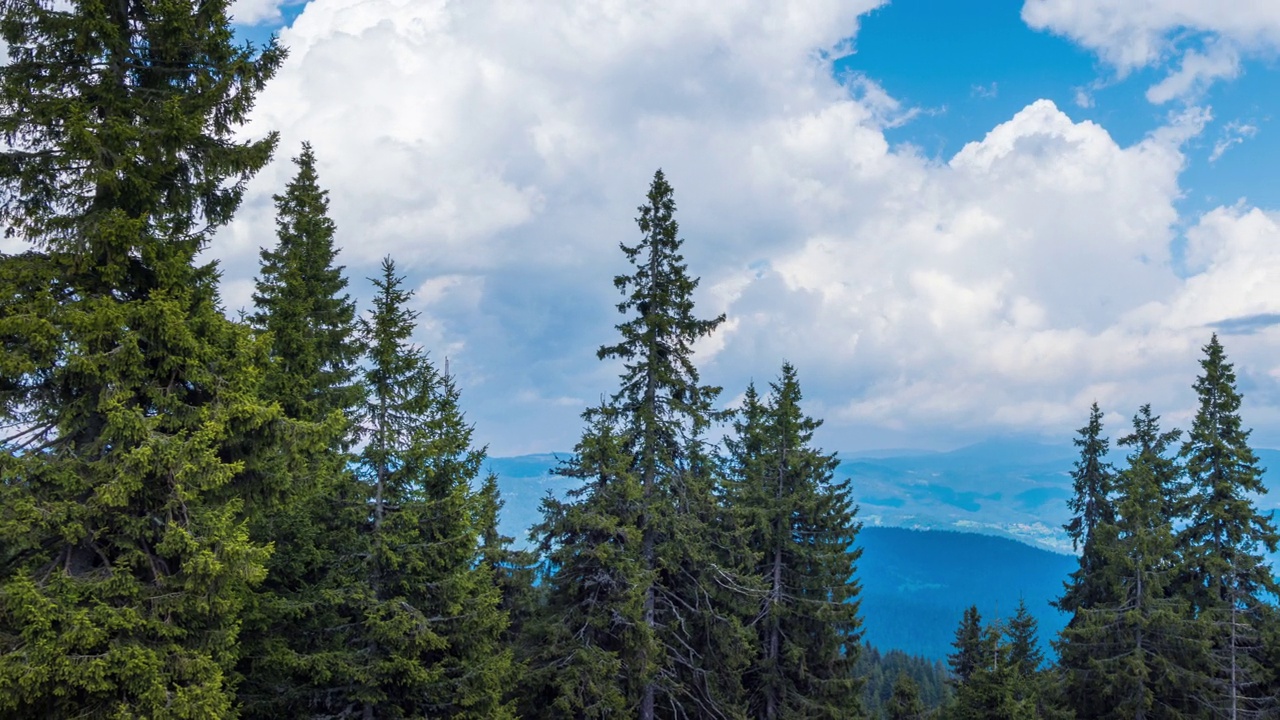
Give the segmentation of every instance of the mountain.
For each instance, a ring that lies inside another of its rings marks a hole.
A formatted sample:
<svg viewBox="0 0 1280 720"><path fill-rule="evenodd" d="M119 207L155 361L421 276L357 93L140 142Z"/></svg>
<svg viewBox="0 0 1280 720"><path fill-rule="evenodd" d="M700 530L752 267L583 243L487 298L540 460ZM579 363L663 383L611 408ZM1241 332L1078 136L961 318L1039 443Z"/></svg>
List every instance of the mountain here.
<svg viewBox="0 0 1280 720"><path fill-rule="evenodd" d="M985 620L1011 617L1021 598L1038 621L1042 649L1050 653L1049 642L1069 619L1048 604L1061 594L1064 582L1076 567L1076 557L1045 550L1002 537L956 532L865 526L857 539L863 553L856 574L862 585L861 606L866 641L879 648L892 648L931 658L945 659L965 607L976 605Z"/></svg>

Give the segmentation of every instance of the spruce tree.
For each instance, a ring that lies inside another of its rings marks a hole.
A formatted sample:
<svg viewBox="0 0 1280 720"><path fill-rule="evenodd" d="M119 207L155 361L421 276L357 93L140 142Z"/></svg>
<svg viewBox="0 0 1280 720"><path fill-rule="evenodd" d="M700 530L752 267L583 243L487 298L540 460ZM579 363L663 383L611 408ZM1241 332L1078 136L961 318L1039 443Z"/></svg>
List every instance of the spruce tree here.
<svg viewBox="0 0 1280 720"><path fill-rule="evenodd" d="M1275 551L1280 537L1270 516L1258 512L1253 498L1266 492L1257 458L1248 443L1249 435L1240 418L1241 397L1236 389L1234 369L1215 333L1204 349L1202 372L1194 386L1200 403L1191 428L1180 452L1191 488L1186 510L1186 524L1177 537L1184 565L1179 589L1191 599L1198 619L1211 638L1212 654L1207 672L1212 682L1203 700L1217 716L1235 718L1258 717L1275 708L1275 698L1265 697L1262 632L1264 598L1280 591L1263 553Z"/></svg>
<svg viewBox="0 0 1280 720"><path fill-rule="evenodd" d="M602 479L586 487L573 506L547 505L541 543L551 551L570 548L581 539L573 523L583 519L591 530L609 535L608 556L596 559L611 566L593 577L630 580L626 592L608 594L610 605L600 605L575 574L551 582L551 611L590 618L599 613L616 618L619 626L606 632L609 642L586 642L583 634L558 645L561 668L590 652L594 666L578 680L571 674L552 684L574 694L557 699L580 709L588 697L592 708L626 707L644 720L652 720L660 712L695 714L712 717L731 713L736 691L734 673L723 665L740 658L743 635L731 619L717 613L713 599L718 576L723 572L710 521L717 516L715 467L703 436L718 414L712 409L720 388L702 385L692 359L694 343L712 332L724 318L697 319L692 296L699 280L690 277L683 259L672 189L659 169L636 219L643 238L635 245L620 244L635 272L615 277L615 285L625 298L616 306L628 319L619 325L620 342L599 348L599 358L622 360L621 386L605 406L587 413L588 428L582 447L599 447L605 454L583 466L581 458L570 463L566 473ZM626 673L620 696L606 693L600 673ZM639 626L633 624L632 589L639 593ZM601 460L606 473L596 472Z"/></svg>
<svg viewBox="0 0 1280 720"><path fill-rule="evenodd" d="M1115 510L1112 497L1114 470L1106 460L1110 441L1103 436L1102 414L1096 402L1091 406L1088 423L1078 431L1078 437L1072 440L1081 452L1071 473L1075 492L1067 505L1074 514L1071 520L1063 526L1072 540L1074 549L1081 551L1078 569L1065 585L1064 594L1054 605L1060 610L1074 615L1079 608L1086 607L1099 600L1105 592L1096 582L1102 575L1101 558L1091 539L1099 526L1114 524Z"/></svg>
<svg viewBox="0 0 1280 720"><path fill-rule="evenodd" d="M1170 593L1176 566L1172 522L1167 513L1170 488L1177 487L1180 469L1166 453L1181 434L1177 431L1162 432L1148 404L1134 417L1132 433L1119 441L1121 445L1133 447L1127 466L1117 477L1117 518L1115 524L1095 527L1095 541L1107 572L1103 579L1112 596L1078 609L1075 622L1064 630L1058 645L1077 718L1172 718L1193 716L1194 710L1185 700L1200 682L1193 668L1200 650L1185 602Z"/></svg>
<svg viewBox="0 0 1280 720"><path fill-rule="evenodd" d="M239 694L245 717L294 716L322 703L332 690L324 685L330 669L352 653L347 636L332 629L343 624L339 604L353 575L341 572L342 560L359 540L365 498L351 472L352 458L348 449L356 440L359 401L364 397L353 366L359 354L354 305L345 291L347 281L340 267L335 267L334 225L327 215L327 193L319 187L313 151L304 143L302 154L294 160L299 170L282 195L276 195L277 245L261 251L262 263L250 321L267 338L271 361L265 371L264 390L290 418L324 425L328 439L311 453L295 453L294 459L311 480L292 502L255 513L251 528L254 536L274 541L276 549L268 565L269 574L246 619L247 651L240 670L244 678Z"/></svg>
<svg viewBox="0 0 1280 720"><path fill-rule="evenodd" d="M1026 606L1024 598L1020 598L1014 617L1007 624L1006 632L1010 649L1010 660L1014 665L1019 675L1028 679L1039 671L1044 662L1044 656L1039 647L1037 621Z"/></svg>
<svg viewBox="0 0 1280 720"><path fill-rule="evenodd" d="M736 423L737 437L730 445L739 475L728 490L729 502L746 517L741 524L750 529L749 546L756 550L753 567L747 570L764 592L752 612L758 649L743 681L751 689L748 706L751 716L771 720L779 718L839 718L860 716L861 683L852 675L859 651L858 585L853 575L860 551L853 547L860 524L856 522L847 481L836 482L832 476L839 460L812 447L813 433L821 424L802 413L802 395L794 367L786 363L767 400L761 405L753 388L748 389L741 422Z"/></svg>
<svg viewBox="0 0 1280 720"><path fill-rule="evenodd" d="M891 696L885 706L885 710L888 720L923 720L926 715L925 707L920 697L918 686L905 672L900 672L894 683Z"/></svg>
<svg viewBox="0 0 1280 720"><path fill-rule="evenodd" d="M112 4L9 3L0 9L0 32L11 56L0 72L0 130L8 149L0 154L0 221L35 250L3 261L5 284L19 286L0 322L6 348L0 368L0 425L11 428L0 459L0 713L8 717L223 717L233 715L232 669L238 656L241 609L263 575L268 546L249 537L243 516L250 504L289 496L288 438L305 445L307 434L259 399L261 347L220 312L215 266L195 261L214 230L231 220L246 181L269 159L276 137L244 142L233 137L284 54L273 43L261 51L232 45L226 2L166 3L127 0Z"/></svg>
<svg viewBox="0 0 1280 720"><path fill-rule="evenodd" d="M335 227L328 215L328 193L319 186L315 155L309 143L303 143L301 154L293 160L298 170L283 194L275 194L277 243L273 249L263 248L251 319L254 328L271 334L271 363L264 382L267 394L278 402L289 416L316 422L338 410L351 417L363 394L355 380L355 365L360 353L356 337L355 306L346 292L347 282L342 266L336 266Z"/></svg>
<svg viewBox="0 0 1280 720"><path fill-rule="evenodd" d="M365 592L351 594L359 650L348 696L337 700L339 715L354 705L367 717L495 718L514 716L503 696L511 677L511 652L499 643L506 626L499 589L481 555L481 535L490 523L486 496L472 487L484 460L484 451L471 446L471 428L463 420L452 378L440 374L411 339L417 313L407 308L412 292L403 290L393 262L386 258L376 285L372 311L360 324L369 355L363 381L368 393L363 411L365 445L358 459L358 474L368 490L366 543L359 571Z"/></svg>
<svg viewBox="0 0 1280 720"><path fill-rule="evenodd" d="M557 472L584 482L563 501L548 495L542 502L543 521L532 530L549 570L542 579L547 588L547 605L531 629L533 652L522 694L521 715L526 718L607 718L634 713L643 684L655 671L645 665L658 656L653 627L645 622L645 595L654 574L643 565L638 521L644 496L612 407L604 405L584 413L588 425L572 456Z"/></svg>

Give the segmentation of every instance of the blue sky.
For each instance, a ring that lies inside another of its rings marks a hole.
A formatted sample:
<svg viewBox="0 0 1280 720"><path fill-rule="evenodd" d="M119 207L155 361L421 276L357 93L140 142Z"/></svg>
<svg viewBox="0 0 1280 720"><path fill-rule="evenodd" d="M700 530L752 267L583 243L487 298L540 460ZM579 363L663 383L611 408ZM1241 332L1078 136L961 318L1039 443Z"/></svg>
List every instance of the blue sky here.
<svg viewBox="0 0 1280 720"><path fill-rule="evenodd" d="M278 158L251 184L241 214L214 242L230 310L248 302L259 247L273 242L271 195L287 181L299 143L313 142L358 300L383 253L393 254L418 292L421 343L457 373L477 438L498 455L567 449L581 428L577 413L614 388L617 368L595 360L595 347L614 339L613 275L627 270L616 243L637 238L633 218L655 168L663 167L674 187L690 270L702 277L698 307L729 317L723 329L698 351L703 372L731 405L749 380L769 380L785 358L797 365L811 412L827 421L820 439L828 448L945 447L1010 433L1065 441L1096 399L1117 425L1148 401L1173 424L1187 424L1200 345L1218 328L1247 388L1245 415L1262 444L1280 445L1280 210L1278 109L1280 105L1280 4L1176 0L894 0L723 0L619 3L596 0L323 0L280 8L270 0L238 0L241 36L256 42L276 32L292 55L259 101L248 134L281 131Z"/></svg>

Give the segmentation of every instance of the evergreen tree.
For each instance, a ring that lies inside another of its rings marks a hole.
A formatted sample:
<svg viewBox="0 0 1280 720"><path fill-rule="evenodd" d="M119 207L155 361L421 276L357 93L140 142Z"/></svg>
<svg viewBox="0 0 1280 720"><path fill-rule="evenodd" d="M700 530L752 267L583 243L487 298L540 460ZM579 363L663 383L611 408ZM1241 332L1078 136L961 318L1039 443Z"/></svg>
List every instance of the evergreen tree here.
<svg viewBox="0 0 1280 720"><path fill-rule="evenodd" d="M258 330L271 333L272 363L264 381L269 396L278 401L289 416L317 422L336 410L352 416L363 394L355 379L355 363L360 353L356 340L355 306L346 292L347 283L342 266L335 266L334 223L329 219L327 192L319 187L312 146L304 142L301 154L293 160L298 170L283 194L274 195L277 212L277 247L261 250L261 269L256 285L252 323Z"/></svg>
<svg viewBox="0 0 1280 720"><path fill-rule="evenodd" d="M233 45L226 2L166 3L125 0L111 4L9 3L0 8L0 36L8 44L9 61L0 71L0 131L9 149L0 154L0 220L36 250L3 262L8 304L0 322L5 349L0 368L0 424L11 429L0 457L0 709L5 717L221 717L233 714L232 669L239 653L240 611L263 573L269 547L250 538L243 519L248 503L287 500L292 486L287 438L303 447L308 435L259 399L260 346L220 312L214 265L197 265L196 256L238 207L244 184L270 157L276 138L242 142L232 138L284 54L272 43L261 52Z"/></svg>
<svg viewBox="0 0 1280 720"><path fill-rule="evenodd" d="M1045 658L1039 646L1036 618L1029 612L1024 599L1020 598L1014 617L1009 621L1006 631L1010 648L1010 660L1021 677L1030 678L1040 670Z"/></svg>
<svg viewBox="0 0 1280 720"><path fill-rule="evenodd" d="M751 573L765 592L753 613L759 650L757 659L748 667L744 682L751 689L749 709L752 716L772 720L776 718L839 718L860 716L861 683L853 676L859 648L858 585L853 577L860 551L853 547L860 524L854 520L856 509L850 501L848 481L836 482L832 477L839 460L812 447L812 435L821 423L805 416L800 406L802 395L794 368L786 363L766 402L761 405L753 388L748 389L742 420L735 425L739 437L730 444L740 475L729 489L729 502L747 517L742 524L752 530L748 545L757 550Z"/></svg>
<svg viewBox="0 0 1280 720"><path fill-rule="evenodd" d="M352 693L338 701L339 715L358 709L368 717L499 718L514 715L502 698L510 678L511 652L499 644L507 622L500 608L501 596L489 567L481 561L480 535L491 522L485 495L472 489L485 455L471 446L471 431L458 408L458 392L450 377L439 375L424 353L410 341L417 313L406 308L412 292L403 290L393 262L386 258L375 284L372 312L361 324L369 358L363 381L369 392L363 411L365 445L358 460L358 474L369 490L367 553L360 569L366 592L352 596L359 633L360 664L353 668Z"/></svg>
<svg viewBox="0 0 1280 720"><path fill-rule="evenodd" d="M299 169L283 195L276 195L278 244L274 250L264 250L251 322L269 341L271 359L263 381L267 392L290 418L322 424L329 430L326 442L308 455L296 453L294 459L311 479L307 492L291 502L255 514L252 526L253 536L272 540L277 548L268 565L269 574L246 619L247 645L239 696L245 716L270 718L297 715L323 703L333 690L325 685L339 657L355 663L349 636L332 628L344 626L340 602L349 589L340 585L357 577L341 571L342 560L358 542L367 499L351 473L352 459L348 449L353 444L363 391L355 376L354 362L359 354L354 304L350 301L341 267L335 267L334 226L327 216L327 193L319 188L313 151L304 143L302 155L294 160Z"/></svg>
<svg viewBox="0 0 1280 720"><path fill-rule="evenodd" d="M976 607L971 606L964 614L956 633L956 653L949 655L955 688L954 699L944 711L944 717L960 720L1020 720L1038 717L1036 699L1029 689L1029 684L1022 681L1016 665L1011 659L1010 646L1003 641L1004 628L996 621L984 628Z"/></svg>
<svg viewBox="0 0 1280 720"><path fill-rule="evenodd" d="M1102 414L1096 402L1091 406L1088 424L1078 431L1078 437L1072 442L1081 450L1072 472L1074 494L1067 505L1074 514L1071 520L1063 526L1072 540L1074 549L1081 550L1079 568L1065 585L1063 596L1054 604L1060 611L1074 614L1082 607L1086 607L1104 598L1105 591L1095 581L1102 576L1101 560L1097 549L1091 541L1096 528L1115 523L1115 510L1111 496L1114 482L1114 470L1105 459L1109 449L1109 440L1102 436Z"/></svg>
<svg viewBox="0 0 1280 720"><path fill-rule="evenodd" d="M1095 543L1108 571L1103 578L1112 597L1077 610L1077 622L1065 629L1058 645L1077 718L1175 718L1195 715L1185 700L1200 680L1192 670L1199 649L1185 603L1169 593L1176 565L1172 522L1167 514L1169 489L1177 486L1180 470L1166 452L1181 434L1177 431L1162 432L1148 404L1134 417L1133 432L1119 441L1134 448L1116 482L1119 495L1116 525L1099 525L1095 530Z"/></svg>
<svg viewBox="0 0 1280 720"><path fill-rule="evenodd" d="M919 690L915 682L907 674L900 672L894 683L891 697L884 707L888 720L923 720L926 715L925 707L920 697Z"/></svg>
<svg viewBox="0 0 1280 720"><path fill-rule="evenodd" d="M585 482L562 501L550 495L542 501L543 521L533 529L550 570L542 580L547 587L547 608L532 629L534 652L520 710L524 718L609 718L633 713L643 682L654 672L643 664L656 658L656 644L651 626L645 622L645 591L652 582L652 573L643 566L638 518L644 497L611 407L605 404L584 414L589 424L569 461L556 472Z"/></svg>
<svg viewBox="0 0 1280 720"><path fill-rule="evenodd" d="M583 634L556 644L559 660L545 659L542 665L576 669L554 681L560 701L583 713L606 713L622 706L648 720L661 711L714 717L731 714L738 690L732 664L742 657L743 634L732 619L717 613L713 601L723 570L711 520L717 517L715 468L702 436L718 414L711 408L720 388L702 385L692 359L693 342L710 334L724 318L696 319L692 295L699 281L689 276L681 254L672 188L658 170L637 221L643 237L638 244L621 246L635 273L614 278L624 297L617 309L629 318L619 326L620 342L599 349L598 357L623 360L622 385L605 406L586 413L589 429L580 448L603 451L584 465L581 455L565 469L566 474L601 479L585 487L574 504L546 504L541 544L555 557L582 541L577 523L604 541L590 560L608 564L586 577L556 564L549 601L551 616L608 617L609 622L592 624L604 633L589 640ZM606 692L605 675L626 673L617 694ZM639 593L639 624L633 625L633 590ZM607 579L604 596L593 593L596 578ZM590 669L573 658L590 658ZM624 591L615 584L627 577Z"/></svg>
<svg viewBox="0 0 1280 720"><path fill-rule="evenodd" d="M980 669L987 664L987 657L994 651L986 646L986 636L982 624L981 616L976 606L971 606L965 610L956 632L955 639L952 644L956 651L948 656L948 662L956 684L961 685L970 681Z"/></svg>
<svg viewBox="0 0 1280 720"><path fill-rule="evenodd" d="M1204 348L1205 357L1200 362L1203 372L1195 384L1200 406L1180 452L1192 490L1186 508L1187 523L1177 538L1183 557L1182 591L1188 595L1212 642L1211 686L1203 700L1218 716L1233 718L1258 717L1274 708L1276 699L1264 697L1264 661L1261 634L1265 594L1274 597L1279 590L1263 552L1275 552L1279 538L1271 517L1258 512L1252 497L1266 493L1257 457L1248 444L1250 431L1244 429L1239 413L1241 398L1235 386L1235 372L1215 334Z"/></svg>

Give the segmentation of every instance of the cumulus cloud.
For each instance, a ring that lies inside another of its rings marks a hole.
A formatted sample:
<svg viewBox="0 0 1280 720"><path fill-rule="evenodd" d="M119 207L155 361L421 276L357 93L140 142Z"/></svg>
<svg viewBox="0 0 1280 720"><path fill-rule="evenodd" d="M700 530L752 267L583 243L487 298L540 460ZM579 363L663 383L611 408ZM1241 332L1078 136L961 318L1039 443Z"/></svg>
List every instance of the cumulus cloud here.
<svg viewBox="0 0 1280 720"><path fill-rule="evenodd" d="M1234 77L1240 73L1241 55L1273 55L1280 50L1280 4L1266 0L1243 0L1223 3L1216 0L1026 0L1021 16L1031 27L1063 35L1096 52L1122 76L1140 68L1159 66L1173 59L1179 67L1147 91L1149 101L1156 103L1194 97L1215 80Z"/></svg>
<svg viewBox="0 0 1280 720"><path fill-rule="evenodd" d="M1202 132L1209 114L1192 106L1131 146L1120 145L1101 125L1073 119L1049 101L1034 102L943 162L888 142L884 132L912 115L869 77L832 77L831 59L847 52L861 16L881 0L643 2L521 0L314 0L282 37L292 54L259 103L250 133L281 129L281 156L255 180L238 220L220 235L212 252L223 260L229 308L246 303L258 247L273 242L271 194L284 185L300 141L312 141L357 292L383 253L393 254L418 290L422 344L451 361L479 436L500 453L568 448L580 424L575 414L614 387L618 367L596 361L595 347L614 338L614 275L628 270L616 244L636 241L635 214L655 168L663 167L675 189L688 266L701 277L699 311L729 316L716 336L697 348L705 376L735 397L750 378L766 382L786 358L798 365L814 414L828 417L828 446L846 448L901 441L894 433L941 438L1012 430L1069 433L1095 399L1128 413L1142 401L1187 408L1196 352L1217 322L1280 311L1280 293L1249 279L1280 256L1265 224L1244 207L1205 217L1189 239L1196 273L1184 281L1171 270L1169 247L1177 232L1183 144ZM1263 357L1278 339L1266 328L1247 336L1246 357ZM1260 364L1259 382L1276 382Z"/></svg>

